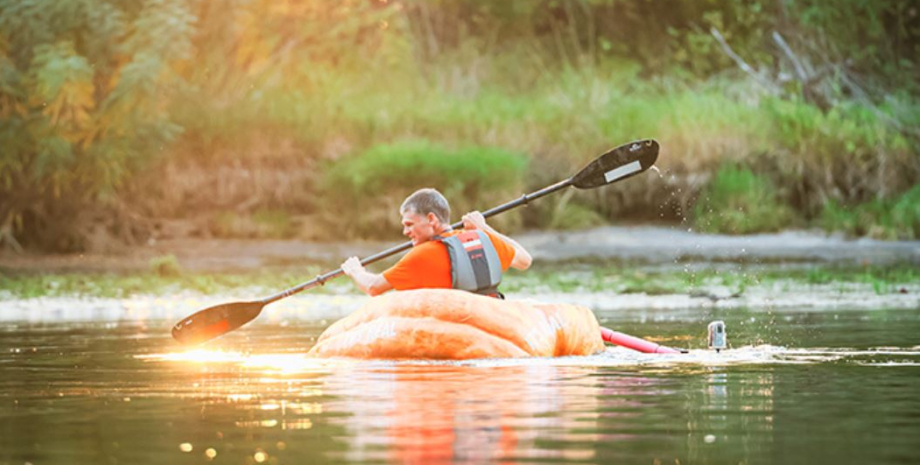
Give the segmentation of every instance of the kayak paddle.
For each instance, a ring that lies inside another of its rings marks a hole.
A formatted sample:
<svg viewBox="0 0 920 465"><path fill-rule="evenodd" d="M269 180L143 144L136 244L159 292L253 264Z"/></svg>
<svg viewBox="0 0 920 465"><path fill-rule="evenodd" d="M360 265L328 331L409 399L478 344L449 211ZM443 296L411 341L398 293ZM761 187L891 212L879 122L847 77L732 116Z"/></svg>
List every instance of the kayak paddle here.
<svg viewBox="0 0 920 465"><path fill-rule="evenodd" d="M499 214L554 192L573 186L579 189L590 189L605 185L631 177L648 169L656 162L659 151L659 144L654 140L641 140L619 146L601 155L572 177L494 208L482 213L486 218ZM294 294L316 286L343 275L344 271L340 268L321 275L309 281L260 300L222 304L204 309L178 322L172 329L172 336L182 344L199 344L218 337L240 327L257 317L266 305ZM412 241L407 242L365 258L359 262L363 265L367 265L412 248ZM455 230L463 225L461 221L451 225Z"/></svg>

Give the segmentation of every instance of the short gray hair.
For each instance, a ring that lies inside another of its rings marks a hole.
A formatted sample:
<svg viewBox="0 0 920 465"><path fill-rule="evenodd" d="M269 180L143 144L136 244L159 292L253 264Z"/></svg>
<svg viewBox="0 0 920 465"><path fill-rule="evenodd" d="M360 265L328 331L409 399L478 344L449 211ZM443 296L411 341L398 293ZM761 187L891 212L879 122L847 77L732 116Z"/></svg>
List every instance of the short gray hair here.
<svg viewBox="0 0 920 465"><path fill-rule="evenodd" d="M434 188L424 188L418 190L405 199L400 208L400 215L410 211L422 215L432 213L443 223L449 223L450 213L450 207L446 198Z"/></svg>

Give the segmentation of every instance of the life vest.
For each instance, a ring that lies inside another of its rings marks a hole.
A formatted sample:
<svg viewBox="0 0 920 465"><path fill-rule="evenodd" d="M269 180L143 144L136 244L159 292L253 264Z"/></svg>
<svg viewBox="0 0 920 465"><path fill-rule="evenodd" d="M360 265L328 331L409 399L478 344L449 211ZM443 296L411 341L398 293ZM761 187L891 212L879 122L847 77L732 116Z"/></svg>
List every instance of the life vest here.
<svg viewBox="0 0 920 465"><path fill-rule="evenodd" d="M446 237L436 236L435 240L439 240L447 247L451 268L451 278L452 288L500 298L505 297L497 290L502 278L501 263L497 251L488 235L483 232L473 230Z"/></svg>

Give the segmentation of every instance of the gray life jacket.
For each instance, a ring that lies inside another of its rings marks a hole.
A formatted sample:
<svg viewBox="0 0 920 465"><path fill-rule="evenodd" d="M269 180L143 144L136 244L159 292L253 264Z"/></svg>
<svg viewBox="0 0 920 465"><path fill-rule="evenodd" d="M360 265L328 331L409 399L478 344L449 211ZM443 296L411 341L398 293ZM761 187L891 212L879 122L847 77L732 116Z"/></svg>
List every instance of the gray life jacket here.
<svg viewBox="0 0 920 465"><path fill-rule="evenodd" d="M500 259L494 245L486 233L474 230L447 237L438 236L434 238L439 240L447 247L451 268L451 278L452 288L495 297L504 298L497 288L502 278L502 271Z"/></svg>

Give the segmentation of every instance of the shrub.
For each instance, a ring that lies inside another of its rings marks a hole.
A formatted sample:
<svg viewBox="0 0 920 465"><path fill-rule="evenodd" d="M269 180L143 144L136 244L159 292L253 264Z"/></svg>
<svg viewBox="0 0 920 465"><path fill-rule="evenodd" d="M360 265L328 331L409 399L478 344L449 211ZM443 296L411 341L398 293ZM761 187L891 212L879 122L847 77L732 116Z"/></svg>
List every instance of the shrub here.
<svg viewBox="0 0 920 465"><path fill-rule="evenodd" d="M759 175L748 169L732 165L726 165L720 168L708 185L704 188L693 210L694 224L699 231L738 234L779 230L789 225L793 217L791 209L779 201L775 188L769 178Z"/></svg>
<svg viewBox="0 0 920 465"><path fill-rule="evenodd" d="M83 246L77 232L87 216L79 214L95 205L111 205L114 192L146 161L158 154L179 132L161 103L182 83L175 70L190 57L194 19L186 3L178 0L147 1L140 5L89 0L78 2L61 2L54 0L24 0L15 2L0 2L0 122L0 200L0 229L45 248L78 249Z"/></svg>
<svg viewBox="0 0 920 465"><path fill-rule="evenodd" d="M181 267L176 257L173 254L169 254L152 258L149 263L149 267L152 272L161 277L174 277L181 274Z"/></svg>
<svg viewBox="0 0 920 465"><path fill-rule="evenodd" d="M232 211L222 211L215 215L209 222L209 229L214 236L222 238L280 239L291 238L294 234L294 226L291 215L283 211L275 210L258 210L250 214L242 214Z"/></svg>
<svg viewBox="0 0 920 465"><path fill-rule="evenodd" d="M389 230L398 231L400 227L399 207L404 198L419 188L430 187L438 189L451 203L452 221L457 221L463 213L476 209L485 210L519 195L524 174L528 165L526 156L497 148L471 147L451 149L425 141L410 141L377 146L359 155L344 159L331 165L322 178L321 189L332 206L322 210L338 216L332 220L343 226L346 236L380 236L382 231ZM519 223L518 214L512 213L492 220L503 227L513 227ZM341 215L350 215L346 221L341 220Z"/></svg>
<svg viewBox="0 0 920 465"><path fill-rule="evenodd" d="M880 239L893 239L912 240L920 238L920 184L916 186L894 199L879 199L852 206L843 205L835 201L831 201L826 204L818 219L819 226L828 231L840 231L853 236L868 236Z"/></svg>
<svg viewBox="0 0 920 465"><path fill-rule="evenodd" d="M548 227L552 229L571 230L585 229L602 225L606 223L604 217L596 211L583 205L576 203L571 203L563 200L556 203L549 216Z"/></svg>

